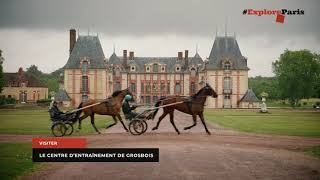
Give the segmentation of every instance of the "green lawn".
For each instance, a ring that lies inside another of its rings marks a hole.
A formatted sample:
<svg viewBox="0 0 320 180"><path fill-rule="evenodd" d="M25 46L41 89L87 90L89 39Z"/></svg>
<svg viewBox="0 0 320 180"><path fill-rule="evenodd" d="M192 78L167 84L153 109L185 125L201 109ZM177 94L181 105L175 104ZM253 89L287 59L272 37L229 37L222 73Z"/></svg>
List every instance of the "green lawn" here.
<svg viewBox="0 0 320 180"><path fill-rule="evenodd" d="M44 165L40 163L33 163L32 160L32 154L31 143L0 143L0 155L1 153L0 160L0 178L1 180L14 179L18 176L20 176L27 172L29 172L39 168L40 167Z"/></svg>
<svg viewBox="0 0 320 180"><path fill-rule="evenodd" d="M316 146L306 149L306 153L317 157L320 158L320 146Z"/></svg>
<svg viewBox="0 0 320 180"><path fill-rule="evenodd" d="M285 135L304 136L320 136L320 112L307 112L299 111L301 112L273 110L268 114L262 114L258 112L258 110L253 111L235 110L205 110L205 117L207 121L211 121L227 128L233 129L238 131L254 133L273 134Z"/></svg>
<svg viewBox="0 0 320 180"><path fill-rule="evenodd" d="M52 123L49 119L49 113L44 109L25 110L17 109L0 109L0 134L51 134L51 127ZM79 135L83 134L94 133L95 131L91 125L90 120L90 116L88 118L82 121L82 128L80 132L74 132L73 135ZM95 123L98 128L105 128L107 124L111 124L113 121L110 116L103 116L95 115ZM74 124L74 128L77 129L78 123Z"/></svg>

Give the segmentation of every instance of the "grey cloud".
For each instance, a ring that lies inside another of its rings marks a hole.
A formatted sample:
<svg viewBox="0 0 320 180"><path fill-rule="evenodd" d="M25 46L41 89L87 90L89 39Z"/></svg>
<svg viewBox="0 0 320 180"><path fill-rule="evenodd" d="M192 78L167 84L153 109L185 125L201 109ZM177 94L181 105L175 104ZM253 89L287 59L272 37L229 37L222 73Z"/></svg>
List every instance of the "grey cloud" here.
<svg viewBox="0 0 320 180"><path fill-rule="evenodd" d="M70 0L66 1L60 0L53 1L47 0L28 0L24 1L12 0L5 0L1 2L0 11L0 28L19 28L35 29L42 28L64 30L74 27L83 30L90 28L102 33L113 35L147 35L170 33L183 34L195 36L214 36L217 27L220 31L224 31L224 26L227 17L229 31L244 36L258 35L261 34L278 37L289 35L296 35L303 36L307 34L311 35L320 40L320 36L318 30L320 27L319 14L320 1L315 0L311 1L247 1L240 1L184 0L130 0L82 1ZM306 15L286 16L285 24L275 24L275 16L264 16L260 17L254 16L242 15L242 10L250 8L257 9L303 9Z"/></svg>

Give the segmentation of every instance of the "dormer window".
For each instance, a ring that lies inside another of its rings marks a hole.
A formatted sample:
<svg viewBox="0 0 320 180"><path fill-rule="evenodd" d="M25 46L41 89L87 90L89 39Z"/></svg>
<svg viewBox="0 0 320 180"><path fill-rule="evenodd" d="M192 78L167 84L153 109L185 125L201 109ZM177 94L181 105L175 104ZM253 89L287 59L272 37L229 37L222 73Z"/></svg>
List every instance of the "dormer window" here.
<svg viewBox="0 0 320 180"><path fill-rule="evenodd" d="M136 67L135 66L131 66L130 69L132 72L136 71Z"/></svg>
<svg viewBox="0 0 320 180"><path fill-rule="evenodd" d="M150 66L146 66L146 72L150 72Z"/></svg>
<svg viewBox="0 0 320 180"><path fill-rule="evenodd" d="M176 72L180 72L181 69L180 66L176 66L176 70L175 68Z"/></svg>
<svg viewBox="0 0 320 180"><path fill-rule="evenodd" d="M88 72L88 62L87 61L83 61L82 64L82 72L83 74L87 74Z"/></svg>
<svg viewBox="0 0 320 180"><path fill-rule="evenodd" d="M115 76L118 76L119 77L121 73L120 70L120 68L118 66L115 70Z"/></svg>
<svg viewBox="0 0 320 180"><path fill-rule="evenodd" d="M161 68L161 72L165 72L165 66L162 66Z"/></svg>
<svg viewBox="0 0 320 180"><path fill-rule="evenodd" d="M231 63L228 61L224 63L224 70L230 70L231 68Z"/></svg>
<svg viewBox="0 0 320 180"><path fill-rule="evenodd" d="M153 64L153 72L158 72L158 64Z"/></svg>
<svg viewBox="0 0 320 180"><path fill-rule="evenodd" d="M190 70L191 74L191 77L195 77L196 75L196 70L193 66Z"/></svg>

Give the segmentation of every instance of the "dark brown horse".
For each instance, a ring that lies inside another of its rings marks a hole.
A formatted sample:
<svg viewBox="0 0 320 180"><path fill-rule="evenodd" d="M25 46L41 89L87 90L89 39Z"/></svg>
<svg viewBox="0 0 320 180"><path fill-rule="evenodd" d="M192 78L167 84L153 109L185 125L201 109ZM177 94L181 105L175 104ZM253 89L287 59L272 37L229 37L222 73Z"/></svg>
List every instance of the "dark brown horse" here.
<svg viewBox="0 0 320 180"><path fill-rule="evenodd" d="M157 125L151 130L155 130L158 129L160 123L163 118L168 114L170 115L170 121L173 126L178 134L181 134L175 125L174 120L174 111L175 109L184 113L192 115L193 120L193 124L190 126L185 127L184 130L190 129L195 126L196 126L197 122L197 115L200 117L201 121L204 126L207 133L210 134L209 130L208 130L205 122L204 119L203 113L204 109L204 105L206 101L207 96L211 96L215 98L218 97L216 93L209 84L207 84L202 88L197 92L197 93L192 96L188 97L178 96L170 96L160 99L155 105L155 107L164 106L163 109L163 113L159 118ZM153 120L154 119L159 109L158 109L154 112L153 116ZM175 104L171 106L165 106L170 104ZM181 102L183 103L178 103Z"/></svg>
<svg viewBox="0 0 320 180"><path fill-rule="evenodd" d="M130 89L128 87L127 89L119 91L115 91L112 95L112 96L106 99L106 100L99 104L102 101L94 100L89 100L85 102L80 103L79 107L77 108L82 108L88 106L98 103L98 104L88 108L84 108L83 110L77 112L77 116L76 116L79 122L79 124L78 128L81 129L81 121L89 116L90 116L91 120L91 123L94 129L100 134L99 130L96 127L94 121L94 114L105 115L113 116L111 117L114 119L114 123L105 128L109 128L117 124L117 119L115 118L118 118L122 124L125 130L128 131L127 127L124 124L120 115L120 112L124 98L127 94L131 95L133 97L132 93L128 90ZM80 116L81 112L85 113L84 114L81 118Z"/></svg>

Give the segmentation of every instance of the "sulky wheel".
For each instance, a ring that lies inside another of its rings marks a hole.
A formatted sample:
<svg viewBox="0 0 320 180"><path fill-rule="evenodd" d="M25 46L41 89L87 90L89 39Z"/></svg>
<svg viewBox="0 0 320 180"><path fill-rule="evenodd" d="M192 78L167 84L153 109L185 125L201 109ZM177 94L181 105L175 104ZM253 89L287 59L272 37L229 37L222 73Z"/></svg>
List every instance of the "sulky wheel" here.
<svg viewBox="0 0 320 180"><path fill-rule="evenodd" d="M57 137L61 137L65 135L66 131L66 127L64 123L60 122L56 122L58 123L54 123L51 128L52 132L53 135Z"/></svg>
<svg viewBox="0 0 320 180"><path fill-rule="evenodd" d="M131 134L134 135L142 135L140 134L144 133L144 128L145 130L144 124L141 120L136 119L132 120L129 124L129 129Z"/></svg>
<svg viewBox="0 0 320 180"><path fill-rule="evenodd" d="M141 134L145 133L147 131L148 125L146 121L144 120L142 120L142 122L144 125L144 129L142 133Z"/></svg>
<svg viewBox="0 0 320 180"><path fill-rule="evenodd" d="M73 133L74 129L72 123L70 122L66 122L65 124L64 122L66 129L65 135L69 136Z"/></svg>

